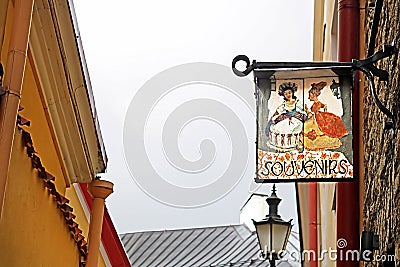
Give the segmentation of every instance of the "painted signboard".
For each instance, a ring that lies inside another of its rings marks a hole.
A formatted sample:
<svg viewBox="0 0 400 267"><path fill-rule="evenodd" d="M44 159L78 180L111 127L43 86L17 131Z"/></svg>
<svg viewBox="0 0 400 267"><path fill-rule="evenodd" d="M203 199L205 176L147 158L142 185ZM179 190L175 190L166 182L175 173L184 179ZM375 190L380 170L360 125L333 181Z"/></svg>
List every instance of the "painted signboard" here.
<svg viewBox="0 0 400 267"><path fill-rule="evenodd" d="M256 182L281 182L304 181L338 181L353 179L353 146L351 106L351 85L352 77L343 77L328 68L321 70L290 70L268 71L255 71L257 106L257 173Z"/></svg>

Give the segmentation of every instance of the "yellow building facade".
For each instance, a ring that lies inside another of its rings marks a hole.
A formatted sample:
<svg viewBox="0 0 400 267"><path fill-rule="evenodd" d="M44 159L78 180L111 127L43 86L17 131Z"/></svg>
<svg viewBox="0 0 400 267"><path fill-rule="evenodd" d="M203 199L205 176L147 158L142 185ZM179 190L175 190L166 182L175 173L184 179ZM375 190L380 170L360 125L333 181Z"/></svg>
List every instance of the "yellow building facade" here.
<svg viewBox="0 0 400 267"><path fill-rule="evenodd" d="M92 229L90 225L95 225L95 206L91 211L85 200L80 183L90 183L96 180L102 186L106 184L105 190L112 192L112 184L97 180L96 175L105 171L107 160L98 122L92 91L79 35L72 1L48 1L0 0L0 34L1 62L4 69L2 80L0 115L0 175L0 194L2 198L0 213L0 266L85 266L112 266L104 244L100 243L99 248L90 248L92 242L88 238L92 232L91 240L100 239L102 216L98 237L94 236L99 229ZM28 41L26 51L17 47L25 37ZM104 199L100 203L98 215L103 215ZM97 259L87 262L88 254Z"/></svg>

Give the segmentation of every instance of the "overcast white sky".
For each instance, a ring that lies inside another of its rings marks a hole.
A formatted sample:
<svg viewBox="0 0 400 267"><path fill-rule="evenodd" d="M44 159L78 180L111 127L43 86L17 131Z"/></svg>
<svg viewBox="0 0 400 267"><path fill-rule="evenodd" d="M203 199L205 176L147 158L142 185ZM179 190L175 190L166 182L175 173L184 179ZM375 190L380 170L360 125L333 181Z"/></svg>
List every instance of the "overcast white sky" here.
<svg viewBox="0 0 400 267"><path fill-rule="evenodd" d="M251 183L255 167L254 162L250 162L237 186L218 201L198 208L181 208L163 204L143 192L134 181L125 162L123 144L123 130L125 117L130 103L142 86L155 75L169 68L186 63L199 62L218 63L229 67L234 57L240 53L258 61L312 61L312 16L313 0L262 0L244 1L230 0L218 1L214 0L194 1L116 1L75 0L75 7L104 140L109 160L107 173L102 178L114 182L116 192L108 198L107 205L119 233L147 230L154 230L235 224L239 223L239 211L254 187ZM195 160L200 157L198 146L206 134L213 141L216 148L215 172L223 172L224 166L229 163L230 151L229 143L223 141L229 133L225 133L218 127L209 122L196 122L184 129L178 140L182 155L189 160ZM204 98L215 99L222 102L233 97L224 92L216 93L209 88L196 95L201 90L186 86L190 96L185 96L185 87L180 89L180 94L169 95L167 100L155 107L161 116L168 117L168 105L177 105L189 99ZM296 214L293 185L280 185L278 187L278 194L283 200L279 211L284 219L295 218ZM248 134L254 135L255 119L249 110L238 105L233 98L225 104L236 110ZM211 177L207 176L190 182L192 187L212 182ZM186 185L185 176L172 176L173 183ZM157 160L157 148L149 149L148 156ZM258 191L270 193L271 185L263 185ZM157 170L168 177L168 171L162 168ZM252 96L253 90L242 93ZM158 120L153 113L153 119L150 123ZM255 141L250 139L250 145Z"/></svg>

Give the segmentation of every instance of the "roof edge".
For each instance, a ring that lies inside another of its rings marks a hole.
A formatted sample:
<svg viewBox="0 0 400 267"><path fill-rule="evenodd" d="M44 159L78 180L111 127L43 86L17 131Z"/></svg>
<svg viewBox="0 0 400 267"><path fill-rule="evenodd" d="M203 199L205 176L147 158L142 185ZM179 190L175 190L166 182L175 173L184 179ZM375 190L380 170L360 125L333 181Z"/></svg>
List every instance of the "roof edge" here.
<svg viewBox="0 0 400 267"><path fill-rule="evenodd" d="M104 172L106 168L108 160L103 139L102 136L100 126L98 119L92 87L88 69L87 65L80 33L76 14L74 5L72 0L67 0L68 4L68 7L72 23L73 28L75 35L75 42L77 47L83 79L85 85L88 98L92 115L94 125L98 140L98 147L102 157L101 158L103 162L104 169L99 172Z"/></svg>

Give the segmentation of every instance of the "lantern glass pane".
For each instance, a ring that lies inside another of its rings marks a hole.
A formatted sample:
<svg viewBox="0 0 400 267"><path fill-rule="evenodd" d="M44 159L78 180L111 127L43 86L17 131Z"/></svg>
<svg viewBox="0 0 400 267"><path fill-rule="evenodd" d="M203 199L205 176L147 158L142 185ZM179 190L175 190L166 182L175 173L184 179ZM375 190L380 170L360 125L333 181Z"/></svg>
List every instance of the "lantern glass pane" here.
<svg viewBox="0 0 400 267"><path fill-rule="evenodd" d="M290 225L276 224L273 225L273 230L272 249L276 252L274 253L279 253L280 251L284 249L285 245L286 239Z"/></svg>
<svg viewBox="0 0 400 267"><path fill-rule="evenodd" d="M256 229L259 241L260 246L262 251L267 254L271 251L271 224L267 223L263 224L260 224L256 225Z"/></svg>

